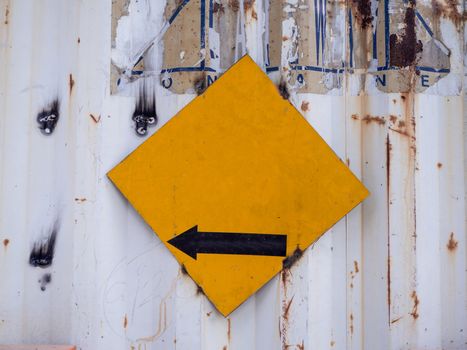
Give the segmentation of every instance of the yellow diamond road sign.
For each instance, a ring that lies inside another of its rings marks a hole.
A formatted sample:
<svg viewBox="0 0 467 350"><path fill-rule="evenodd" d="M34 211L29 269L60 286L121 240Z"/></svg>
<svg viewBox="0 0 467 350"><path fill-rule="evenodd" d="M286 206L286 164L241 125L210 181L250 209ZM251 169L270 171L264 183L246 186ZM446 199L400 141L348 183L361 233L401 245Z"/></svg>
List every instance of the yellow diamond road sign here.
<svg viewBox="0 0 467 350"><path fill-rule="evenodd" d="M274 84L249 57L245 56L229 70L203 94L194 100L111 171L107 175L140 214L222 314L227 315L231 312L282 269L284 259L298 249L304 250L368 195L366 189L294 107L280 96Z"/></svg>

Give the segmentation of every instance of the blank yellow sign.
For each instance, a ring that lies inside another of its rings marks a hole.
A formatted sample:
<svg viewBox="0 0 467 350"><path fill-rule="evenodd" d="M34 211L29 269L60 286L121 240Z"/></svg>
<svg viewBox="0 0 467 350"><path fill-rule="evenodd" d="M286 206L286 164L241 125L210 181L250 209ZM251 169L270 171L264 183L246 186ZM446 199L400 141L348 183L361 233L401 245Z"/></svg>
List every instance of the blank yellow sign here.
<svg viewBox="0 0 467 350"><path fill-rule="evenodd" d="M250 57L245 56L212 85L203 95L199 96L111 171L108 176L141 215L222 314L226 316L282 269L283 260L298 248L305 249L368 195L368 191L340 160L318 134L289 102L280 96L275 86Z"/></svg>

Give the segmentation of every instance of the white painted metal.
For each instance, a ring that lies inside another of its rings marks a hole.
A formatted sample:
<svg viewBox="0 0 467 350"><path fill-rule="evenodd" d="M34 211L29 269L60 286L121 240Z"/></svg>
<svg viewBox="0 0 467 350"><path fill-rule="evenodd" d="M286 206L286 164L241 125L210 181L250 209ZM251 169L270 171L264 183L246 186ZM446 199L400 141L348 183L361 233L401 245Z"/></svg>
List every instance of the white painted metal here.
<svg viewBox="0 0 467 350"><path fill-rule="evenodd" d="M310 248L293 268L276 277L227 318L220 316L153 233L107 179L105 173L144 140L135 135L130 118L135 104L134 97L110 96L111 10L110 1L0 0L0 244L0 298L0 343L75 343L79 349L242 349L467 349L466 252L464 174L463 100L452 86L462 77L462 37L447 19L441 21L445 43L451 51L452 78L443 78L443 89L433 87L424 93L386 94L371 90L368 94L355 94L356 77L346 73L343 88L327 95L293 94L291 100L300 111L303 101L310 103L305 116L373 194ZM59 228L55 256L51 268L32 267L27 263L33 243L56 224ZM256 1L257 22L246 16L246 48L258 63L264 63L263 33L266 2ZM159 122L152 134L195 96L173 95L155 81ZM55 97L61 100L61 115L55 131L49 137L38 132L36 114ZM165 2L132 1L133 14L150 6L155 35L160 29ZM391 129L400 120L409 123L412 117L415 121L414 134L405 135ZM52 274L51 282L43 292L38 281L46 271ZM130 16L127 24L140 31L149 29ZM160 46L154 61L160 66Z"/></svg>

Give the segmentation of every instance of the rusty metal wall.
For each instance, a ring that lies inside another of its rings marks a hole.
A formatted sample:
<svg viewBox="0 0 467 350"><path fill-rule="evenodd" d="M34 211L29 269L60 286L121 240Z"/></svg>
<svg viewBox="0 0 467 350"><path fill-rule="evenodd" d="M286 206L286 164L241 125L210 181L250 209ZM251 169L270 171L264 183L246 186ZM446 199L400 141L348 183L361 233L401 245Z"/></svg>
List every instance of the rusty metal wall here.
<svg viewBox="0 0 467 350"><path fill-rule="evenodd" d="M464 161L465 138L463 133L464 5L456 0L360 0L338 1L310 0L116 0L111 1L0 0L0 343L74 343L81 349L415 349L467 349L467 305ZM249 53L314 127L372 192L371 196L324 235L291 268L283 271L227 318L219 314L137 214L109 182L104 174L147 138L136 135L132 111L155 96L158 124L146 128L150 136L245 53ZM57 115L46 127L36 119L42 112Z"/></svg>

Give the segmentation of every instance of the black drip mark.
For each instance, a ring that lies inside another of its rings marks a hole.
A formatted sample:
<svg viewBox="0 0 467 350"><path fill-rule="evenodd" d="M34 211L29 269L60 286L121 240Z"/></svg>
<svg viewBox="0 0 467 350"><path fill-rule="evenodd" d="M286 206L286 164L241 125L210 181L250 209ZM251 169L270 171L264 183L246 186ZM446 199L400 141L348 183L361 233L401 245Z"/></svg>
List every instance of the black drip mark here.
<svg viewBox="0 0 467 350"><path fill-rule="evenodd" d="M46 290L46 286L50 283L51 283L52 277L50 273L45 273L38 281L38 282L40 285L41 292Z"/></svg>
<svg viewBox="0 0 467 350"><path fill-rule="evenodd" d="M31 251L29 259L29 263L31 266L44 268L49 267L52 263L54 255L54 249L56 240L57 230L55 226L49 235L46 239L42 238L35 242Z"/></svg>
<svg viewBox="0 0 467 350"><path fill-rule="evenodd" d="M140 92L133 115L132 119L135 123L135 130L138 136L146 136L148 127L156 125L157 121L155 94L153 93L148 93L145 86L143 85Z"/></svg>
<svg viewBox="0 0 467 350"><path fill-rule="evenodd" d="M59 119L59 110L60 104L57 98L55 100L42 110L37 116L37 121L39 124L39 128L44 134L49 135L53 132Z"/></svg>

